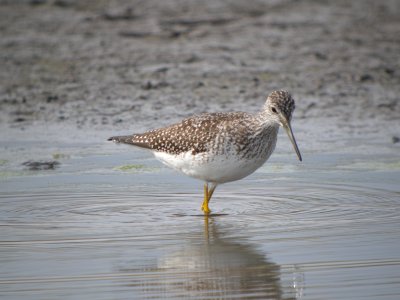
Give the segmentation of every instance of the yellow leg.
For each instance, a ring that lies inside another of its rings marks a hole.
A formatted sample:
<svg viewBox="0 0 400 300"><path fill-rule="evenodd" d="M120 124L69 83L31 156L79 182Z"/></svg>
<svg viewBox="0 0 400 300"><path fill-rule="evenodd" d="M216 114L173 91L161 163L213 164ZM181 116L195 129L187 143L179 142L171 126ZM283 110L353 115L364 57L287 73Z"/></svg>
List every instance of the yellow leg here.
<svg viewBox="0 0 400 300"><path fill-rule="evenodd" d="M208 183L205 183L204 186L204 199L201 208L206 215L210 214L211 212L208 205L211 198L213 194L216 187L216 185L214 184L212 184L210 189L209 190Z"/></svg>
<svg viewBox="0 0 400 300"><path fill-rule="evenodd" d="M203 209L204 214L210 214L211 212L211 211L208 206L209 198L209 196L208 183L205 183L204 186L204 198L203 203L201 207L202 211Z"/></svg>
<svg viewBox="0 0 400 300"><path fill-rule="evenodd" d="M208 201L210 201L215 189L217 185L214 185L214 183L208 191Z"/></svg>

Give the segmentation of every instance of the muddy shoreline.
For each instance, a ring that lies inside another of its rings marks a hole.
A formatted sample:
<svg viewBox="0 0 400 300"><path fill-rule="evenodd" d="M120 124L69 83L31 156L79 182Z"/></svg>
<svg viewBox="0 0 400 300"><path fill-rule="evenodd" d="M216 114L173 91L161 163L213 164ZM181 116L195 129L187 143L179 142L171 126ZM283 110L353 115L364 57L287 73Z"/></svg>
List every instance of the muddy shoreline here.
<svg viewBox="0 0 400 300"><path fill-rule="evenodd" d="M35 127L39 129L64 126L73 131L135 131L167 124L193 114L208 111L257 111L270 91L277 89L289 89L297 100L295 119L304 132L342 130L345 135L371 134L376 137L385 134L386 141L399 134L400 99L400 62L398 58L400 39L398 35L400 6L397 1L337 1L333 3L325 1L256 1L249 5L241 1L218 2L212 1L102 1L83 3L79 1L1 1L0 14L1 49L0 122L3 138L10 139L18 130L31 131Z"/></svg>

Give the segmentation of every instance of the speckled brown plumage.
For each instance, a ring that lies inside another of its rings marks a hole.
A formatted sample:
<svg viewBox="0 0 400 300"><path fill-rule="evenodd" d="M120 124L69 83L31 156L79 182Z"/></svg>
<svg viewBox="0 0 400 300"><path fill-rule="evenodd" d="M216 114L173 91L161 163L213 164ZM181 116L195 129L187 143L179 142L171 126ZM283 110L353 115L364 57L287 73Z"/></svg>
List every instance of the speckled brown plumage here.
<svg viewBox="0 0 400 300"><path fill-rule="evenodd" d="M231 136L237 139L236 143L241 144L245 143L244 139L246 128L246 121L252 116L243 112L236 112L234 113L208 113L195 116L185 119L182 122L162 128L149 131L142 134L135 134L128 136L121 136L111 137L109 140L133 145L157 151L162 151L171 154L178 154L190 151L193 155L207 151L213 147L214 141L218 138L224 138Z"/></svg>

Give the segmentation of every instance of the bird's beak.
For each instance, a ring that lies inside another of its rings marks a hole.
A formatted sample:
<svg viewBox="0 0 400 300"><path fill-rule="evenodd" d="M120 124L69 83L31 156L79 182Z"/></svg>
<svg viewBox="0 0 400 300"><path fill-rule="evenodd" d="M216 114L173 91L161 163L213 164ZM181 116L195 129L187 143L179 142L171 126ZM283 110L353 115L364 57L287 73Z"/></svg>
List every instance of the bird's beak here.
<svg viewBox="0 0 400 300"><path fill-rule="evenodd" d="M293 133L291 126L290 121L286 120L285 119L283 123L282 121L282 124L286 131L291 142L298 157L299 161L302 161L302 157L298 147L294 136Z"/></svg>

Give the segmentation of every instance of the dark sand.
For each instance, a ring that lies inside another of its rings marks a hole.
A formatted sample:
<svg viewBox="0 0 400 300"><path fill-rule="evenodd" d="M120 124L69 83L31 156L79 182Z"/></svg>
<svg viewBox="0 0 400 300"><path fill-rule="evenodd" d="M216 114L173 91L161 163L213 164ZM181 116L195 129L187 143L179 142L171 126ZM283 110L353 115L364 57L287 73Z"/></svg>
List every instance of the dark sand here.
<svg viewBox="0 0 400 300"><path fill-rule="evenodd" d="M335 130L344 131L339 134L382 136L390 143L393 136L399 135L400 95L400 1L254 1L250 4L246 1L103 1L33 0L29 1L1 1L0 12L0 111L0 123L2 134L9 129L51 128L57 124L73 129L113 131L140 130L165 124L189 115L206 111L258 110L269 92L275 89L288 89L297 100L297 109L294 118L309 131L316 127L326 133Z"/></svg>

